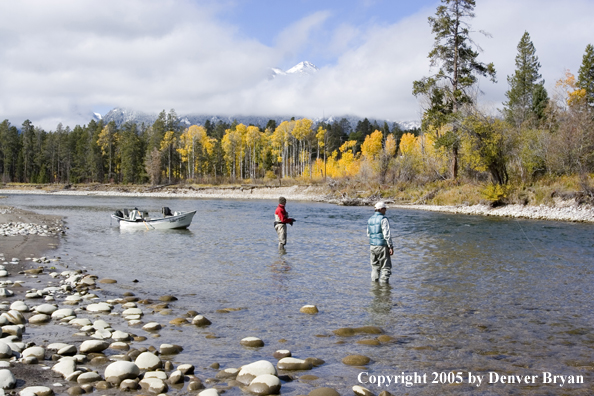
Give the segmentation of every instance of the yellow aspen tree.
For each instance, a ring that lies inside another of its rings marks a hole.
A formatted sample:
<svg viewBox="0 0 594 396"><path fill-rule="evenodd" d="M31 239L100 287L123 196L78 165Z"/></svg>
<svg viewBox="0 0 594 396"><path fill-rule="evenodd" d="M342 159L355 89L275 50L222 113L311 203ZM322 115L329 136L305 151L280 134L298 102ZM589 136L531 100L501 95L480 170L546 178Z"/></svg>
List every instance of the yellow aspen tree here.
<svg viewBox="0 0 594 396"><path fill-rule="evenodd" d="M317 158L316 162L318 169L321 169L319 162L320 160L320 148L323 148L323 167L324 165L323 173L323 177L326 178L326 160L327 134L327 130L320 126L319 126L316 134L317 144L318 142Z"/></svg>
<svg viewBox="0 0 594 396"><path fill-rule="evenodd" d="M342 154L338 164L342 172L342 176L353 176L357 174L359 169L359 166L356 155L354 153L354 148L356 147L357 141L355 140L349 140L342 145L339 150L340 150Z"/></svg>
<svg viewBox="0 0 594 396"><path fill-rule="evenodd" d="M241 136L236 129L226 129L222 141L222 146L225 154L224 156L230 173L234 180L236 177L237 165L237 161L239 156L239 152L241 148Z"/></svg>
<svg viewBox="0 0 594 396"><path fill-rule="evenodd" d="M361 152L363 156L367 159L371 161L375 160L380 154L382 151L383 133L377 130L371 134L366 137L361 147Z"/></svg>
<svg viewBox="0 0 594 396"><path fill-rule="evenodd" d="M110 122L101 131L98 136L97 143L101 150L103 155L107 155L108 159L108 180L112 180L113 159L118 136L115 125L114 123Z"/></svg>
<svg viewBox="0 0 594 396"><path fill-rule="evenodd" d="M177 142L177 138L175 136L175 131L167 131L164 136L160 144L160 151L167 153L168 159L168 182L171 183L172 167L172 156Z"/></svg>
<svg viewBox="0 0 594 396"><path fill-rule="evenodd" d="M281 177L284 178L289 174L290 166L290 160L289 149L291 144L290 140L292 135L292 132L295 126L295 121L283 121L275 130L272 136L272 140L275 152L278 156L278 160L281 164Z"/></svg>
<svg viewBox="0 0 594 396"><path fill-rule="evenodd" d="M261 144L262 140L262 134L257 126L248 126L246 132L246 158L249 164L249 168L250 178L254 179L256 176L257 150Z"/></svg>

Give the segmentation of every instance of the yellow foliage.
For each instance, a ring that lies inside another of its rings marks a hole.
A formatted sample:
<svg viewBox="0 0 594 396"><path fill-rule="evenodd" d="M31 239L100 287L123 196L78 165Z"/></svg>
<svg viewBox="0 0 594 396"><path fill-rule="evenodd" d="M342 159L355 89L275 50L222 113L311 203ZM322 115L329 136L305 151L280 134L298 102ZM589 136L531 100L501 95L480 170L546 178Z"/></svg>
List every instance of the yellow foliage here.
<svg viewBox="0 0 594 396"><path fill-rule="evenodd" d="M404 155L411 154L414 149L415 149L417 141L416 142L416 137L411 133L405 133L402 137L400 143L400 152Z"/></svg>
<svg viewBox="0 0 594 396"><path fill-rule="evenodd" d="M386 139L384 147L384 153L390 157L393 157L396 153L396 141L393 135L391 134L390 133Z"/></svg>
<svg viewBox="0 0 594 396"><path fill-rule="evenodd" d="M560 88L564 90L566 96L565 100L568 106L573 107L577 105L584 104L587 97L587 93L585 89L578 87L577 82L574 75L567 69L565 72L565 78L559 79L556 83L556 87Z"/></svg>
<svg viewBox="0 0 594 396"><path fill-rule="evenodd" d="M371 160L374 160L381 153L382 149L383 133L377 130L371 134L366 137L361 147L361 151L363 156Z"/></svg>
<svg viewBox="0 0 594 396"><path fill-rule="evenodd" d="M506 185L494 184L489 184L481 193L484 199L494 202L500 200L504 199L509 195L510 187Z"/></svg>

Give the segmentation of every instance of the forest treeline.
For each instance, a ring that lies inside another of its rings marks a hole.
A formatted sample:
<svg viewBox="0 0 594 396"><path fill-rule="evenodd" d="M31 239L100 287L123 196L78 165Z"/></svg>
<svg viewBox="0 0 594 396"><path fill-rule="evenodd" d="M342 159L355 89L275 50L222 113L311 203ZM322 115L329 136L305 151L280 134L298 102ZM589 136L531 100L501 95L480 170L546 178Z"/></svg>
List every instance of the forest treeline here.
<svg viewBox="0 0 594 396"><path fill-rule="evenodd" d="M277 124L272 120L265 126L218 122L187 126L181 124L174 110L162 112L152 125L128 123L118 126L113 122L93 121L72 129L60 125L53 131L45 131L26 120L19 130L7 120L0 123L0 173L4 182L52 183L171 183L176 182L211 183L281 179L314 180L345 178L363 181L369 186L396 185L400 182L423 184L445 179L460 179L483 182L489 185L493 196L502 196L510 186L530 183L543 177L594 173L594 48L590 43L586 47L577 76L568 71L558 78L553 92L547 92L539 70L541 66L529 33L525 32L518 43L514 74L507 76L508 88L502 109L485 109L479 101L478 81L481 77L496 81L495 65L478 61L479 51L470 35L470 21L474 16L475 0L444 0L429 21L435 41L429 56L434 73L413 83L412 92L420 101L423 108L422 126L419 130L402 131L396 123L379 125L363 119L353 130L346 119L330 123L315 123L308 118L287 120Z"/></svg>
<svg viewBox="0 0 594 396"><path fill-rule="evenodd" d="M203 125L181 126L175 110L161 112L153 125L126 123L118 127L115 122L91 121L86 125L70 128L59 124L55 131L46 131L26 120L19 129L7 120L0 123L0 172L3 182L46 183L120 183L129 184L186 182L215 183L278 178L312 178L337 177L356 174L354 166L366 146L364 141L376 131L381 131L380 146L388 135L393 142L399 141L405 132L395 123L391 126L384 122L381 126L364 118L353 130L347 118L336 122L315 124L310 119L287 120L278 125L271 119L266 126L243 125L239 123L207 122ZM418 135L419 129L406 132Z"/></svg>

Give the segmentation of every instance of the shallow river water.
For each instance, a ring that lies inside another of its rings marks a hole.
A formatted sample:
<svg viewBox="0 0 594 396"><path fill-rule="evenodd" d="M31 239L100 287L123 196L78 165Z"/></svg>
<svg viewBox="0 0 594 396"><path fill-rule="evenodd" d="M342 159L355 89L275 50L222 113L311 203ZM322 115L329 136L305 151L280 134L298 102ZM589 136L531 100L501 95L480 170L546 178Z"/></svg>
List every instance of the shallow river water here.
<svg viewBox="0 0 594 396"><path fill-rule="evenodd" d="M365 224L373 209L288 201L287 210L298 221L288 229L287 253L279 256L273 224L275 201L87 197L11 195L2 203L48 214L64 215L68 231L55 255L71 268L84 268L102 278L117 279L117 285L102 285L104 298L116 298L127 290L144 299L170 294L177 296L171 316L147 315L142 319L165 324L193 309L214 322L207 328L165 326L158 337L134 345L181 344L185 349L173 361L194 364L201 379L214 377L216 371L207 367L217 361L223 368L236 367L262 359L276 362L272 355L276 349L289 349L297 358L318 357L327 363L294 376L313 375L319 379L283 382L282 395L308 394L316 386L332 386L344 395L352 394L351 386L363 385L377 394L384 389L394 394L429 395L496 395L500 394L567 395L594 394L594 225L490 218L391 209L387 211L396 245L390 286L380 286L371 283ZM164 205L174 210L198 210L189 230L122 232L108 216L116 209L136 207L157 214ZM377 325L397 341L374 347L356 343L376 336L368 335L342 338L332 334L332 329ZM405 374L418 383L382 385L358 382ZM365 368L345 366L341 359L355 353L372 358ZM267 345L260 349L244 348L238 342L247 336L260 337ZM300 306L315 303L321 312L312 316L299 313ZM124 321L122 330L147 335L141 328L128 328ZM521 376L523 384L513 383L505 376ZM226 314L215 312L223 308L243 308ZM584 383L569 384L556 375ZM226 394L240 395L236 387ZM476 376L484 376L478 387Z"/></svg>

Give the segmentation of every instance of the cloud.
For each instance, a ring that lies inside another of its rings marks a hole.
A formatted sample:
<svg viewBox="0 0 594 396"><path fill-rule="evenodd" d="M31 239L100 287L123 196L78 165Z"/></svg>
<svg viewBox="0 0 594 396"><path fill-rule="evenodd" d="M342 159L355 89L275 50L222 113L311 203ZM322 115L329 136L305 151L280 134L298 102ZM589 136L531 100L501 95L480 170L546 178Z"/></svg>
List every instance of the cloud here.
<svg viewBox="0 0 594 396"><path fill-rule="evenodd" d="M0 2L0 115L19 126L26 118L47 129L54 129L58 122L72 126L87 123L93 110L118 106L149 112L175 108L178 113L321 116L350 114L399 121L420 119L420 106L411 93L413 81L431 74L427 57L433 41L427 19L436 10L426 8L391 25L379 24L356 25L334 20L332 10L314 12L290 25L276 36L275 46L268 46L238 33L238 27L222 22L219 16L231 3L147 0L106 0L99 3L88 0L26 0L17 2ZM480 81L480 89L486 93L480 100L495 107L501 106L507 86L506 76L513 73L517 44L525 30L530 33L542 66L541 71L549 91L567 67L576 74L586 45L594 38L594 26L589 19L594 13L594 3L586 0L571 0L561 3L551 0L482 0L477 6L473 29L489 31L493 37L473 36L483 49L480 61L496 63L499 83ZM266 80L268 69L295 57L325 53L330 60L312 78L280 78Z"/></svg>

